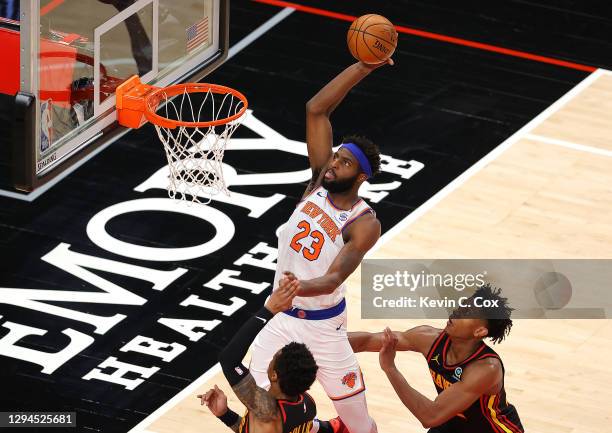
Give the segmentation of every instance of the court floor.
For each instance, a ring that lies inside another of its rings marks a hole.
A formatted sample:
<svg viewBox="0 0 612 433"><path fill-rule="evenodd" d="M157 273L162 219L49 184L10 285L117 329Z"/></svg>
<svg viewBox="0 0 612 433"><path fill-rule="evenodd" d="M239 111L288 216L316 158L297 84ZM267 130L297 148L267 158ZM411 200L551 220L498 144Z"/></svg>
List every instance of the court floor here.
<svg viewBox="0 0 612 433"><path fill-rule="evenodd" d="M205 79L239 89L247 95L252 110L233 138L223 161L238 173L230 201L215 200L207 207L181 208L169 199L160 175L168 163L151 124L101 149L49 187L26 196L0 191L0 340L9 335L8 322L39 329L17 345L40 352L59 352L69 343L64 330L71 329L91 342L50 375L41 371L41 365L6 351L0 357L0 381L8 391L0 395L0 406L13 410L76 411L82 431L167 433L228 431L194 397L216 383L227 392L233 409L242 410L216 365L217 355L244 320L260 307L268 293L230 284L212 289L210 283L227 269L260 286L272 282L273 266L236 265L242 258L275 250L277 227L286 221L304 189L309 173L304 141L304 104L323 84L353 61L344 42L351 17L375 11L391 18L401 28L394 68L382 68L353 90L333 114L334 140L358 132L375 140L392 163L365 191L382 223L384 236L369 258L612 258L612 121L612 65L610 61L612 18L610 7L597 0L554 4L548 0L475 1L458 4L455 0L329 1L233 0L231 6L229 60ZM605 362L612 352L612 320L519 320L508 339L497 348L505 363L508 400L516 405L528 433L598 433L609 430L612 375ZM371 412L382 432L420 432L424 429L402 405L380 371L376 354L360 354ZM442 326L442 321L360 320L359 269L349 280L349 330L379 331L387 325L399 330L425 323ZM400 366L410 382L432 398L435 394L425 362L414 354L400 354ZM125 348L141 337L184 347L171 362ZM110 371L90 377L113 358L135 369L128 380L141 376L138 385L128 390ZM227 242L214 252L186 258L170 254L206 242L220 234ZM101 242L92 226L138 251L155 251L159 256L133 254ZM330 402L316 383L312 391L323 419L336 416ZM165 319L210 325L190 334L161 323ZM97 300L101 292L123 293L126 297ZM229 315L222 314L237 298L242 304ZM119 318L115 324L102 330L95 325ZM161 277L168 284L161 290L151 281ZM48 2L74 8L73 0ZM28 303L28 294L40 297L40 303ZM101 225L101 216L115 214ZM200 305L189 301L200 295Z"/></svg>
<svg viewBox="0 0 612 433"><path fill-rule="evenodd" d="M612 258L612 141L612 125L609 121L612 86L612 72L600 70L590 76L423 205L385 236L371 258L483 258ZM506 367L506 389L509 401L517 407L526 431L537 433L600 433L607 430L612 420L612 410L608 403L612 398L612 373L605 362L612 352L612 321L608 320L517 320L508 339L497 347ZM199 403L195 396L217 384L228 394L230 406L236 410L244 408L233 395L222 374L205 375L162 411L135 428L158 433L189 432L204 428L208 432L223 432L227 429ZM377 354L360 354L359 358L366 382L369 409L381 432L424 431L418 421L404 408L379 368ZM349 279L349 330L380 331L387 325L399 330L425 323L442 327L442 321L391 320L360 320L359 269ZM417 354L400 354L398 362L410 383L432 398L436 395L424 360ZM317 383L312 390L321 419L336 416L331 403Z"/></svg>

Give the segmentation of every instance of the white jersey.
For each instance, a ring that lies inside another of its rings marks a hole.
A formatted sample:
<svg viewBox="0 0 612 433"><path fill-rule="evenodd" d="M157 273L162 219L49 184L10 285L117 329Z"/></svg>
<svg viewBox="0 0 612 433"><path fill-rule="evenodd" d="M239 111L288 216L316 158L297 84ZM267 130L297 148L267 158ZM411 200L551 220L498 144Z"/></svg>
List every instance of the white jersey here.
<svg viewBox="0 0 612 433"><path fill-rule="evenodd" d="M342 232L354 221L365 214L374 212L364 200L360 199L348 210L343 210L336 207L328 196L328 192L320 185L297 205L295 210L279 234L278 245L278 258L273 288L277 288L280 279L285 271L292 272L299 279L311 279L323 276L327 271L344 245ZM293 305L305 310L318 310L327 308L337 305L345 296L346 287L344 282L330 294L311 297L295 297Z"/></svg>

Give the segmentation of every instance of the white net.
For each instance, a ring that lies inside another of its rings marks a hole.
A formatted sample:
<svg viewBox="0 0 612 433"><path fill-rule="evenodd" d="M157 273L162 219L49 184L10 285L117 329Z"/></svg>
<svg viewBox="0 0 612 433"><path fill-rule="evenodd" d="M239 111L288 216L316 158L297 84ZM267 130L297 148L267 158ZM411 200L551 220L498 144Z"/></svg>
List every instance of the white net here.
<svg viewBox="0 0 612 433"><path fill-rule="evenodd" d="M223 167L222 163L227 143L240 124L242 116L235 120L214 126L201 127L191 126L178 126L173 129L162 126L155 125L159 137L165 149L169 171L168 193L170 198L203 203L208 203L214 195L221 193L230 195L223 177ZM230 93L219 94L211 91L191 93L186 90L182 94L172 97L162 92L157 100L159 104L151 109L160 116L182 122L202 122L219 121L235 115L244 107L244 101Z"/></svg>

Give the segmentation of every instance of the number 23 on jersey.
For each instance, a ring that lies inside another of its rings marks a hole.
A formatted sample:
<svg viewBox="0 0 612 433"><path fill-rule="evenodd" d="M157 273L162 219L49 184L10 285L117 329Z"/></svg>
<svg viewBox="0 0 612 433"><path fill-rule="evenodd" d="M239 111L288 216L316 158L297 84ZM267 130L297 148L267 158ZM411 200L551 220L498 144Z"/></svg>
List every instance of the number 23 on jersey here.
<svg viewBox="0 0 612 433"><path fill-rule="evenodd" d="M301 230L292 238L290 245L292 249L299 253L301 252L306 259L312 261L316 260L319 256L325 241L324 236L319 230L312 230L310 225L307 221L303 220L298 223L297 227ZM311 241L310 246L306 246L299 243L299 241L308 237Z"/></svg>

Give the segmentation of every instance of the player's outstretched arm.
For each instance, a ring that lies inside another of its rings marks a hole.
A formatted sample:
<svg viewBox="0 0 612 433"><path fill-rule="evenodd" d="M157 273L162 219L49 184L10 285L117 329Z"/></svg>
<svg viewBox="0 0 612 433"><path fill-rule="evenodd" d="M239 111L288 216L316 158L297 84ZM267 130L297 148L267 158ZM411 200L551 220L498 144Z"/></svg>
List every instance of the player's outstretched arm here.
<svg viewBox="0 0 612 433"><path fill-rule="evenodd" d="M274 291L264 306L242 326L218 357L224 374L236 395L240 400L260 422L275 422L279 419L280 415L276 401L266 390L258 386L247 368L241 363L248 349L258 333L275 314L290 308L295 297L299 286L297 282L292 282ZM221 420L229 426L234 425L239 418L237 414L231 413Z"/></svg>
<svg viewBox="0 0 612 433"><path fill-rule="evenodd" d="M376 65L368 65L358 62L348 67L334 78L306 103L306 137L309 159L312 171L312 177L304 196L317 187L323 170L331 159L333 138L331 123L329 117L334 110L342 101L351 89L376 68L387 63L392 64L392 60Z"/></svg>
<svg viewBox="0 0 612 433"><path fill-rule="evenodd" d="M412 351L421 353L426 356L433 343L441 331L440 329L425 325L421 325L405 331L395 331L393 332L397 339L396 351ZM349 341L355 353L362 352L379 352L382 347L384 339L384 332L375 333L365 332L348 332Z"/></svg>
<svg viewBox="0 0 612 433"><path fill-rule="evenodd" d="M491 389L501 382L503 374L499 361L489 358L478 362L470 366L469 374L464 374L461 381L451 385L438 395L436 399L432 401L409 385L406 379L397 368L394 361L397 341L392 332L387 327L379 357L380 365L397 394L403 403L425 428L430 428L438 426L452 418L466 409L479 399L481 395L488 393Z"/></svg>

